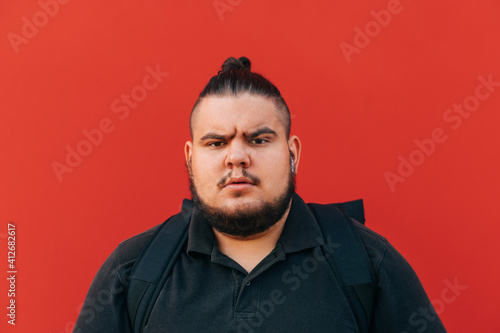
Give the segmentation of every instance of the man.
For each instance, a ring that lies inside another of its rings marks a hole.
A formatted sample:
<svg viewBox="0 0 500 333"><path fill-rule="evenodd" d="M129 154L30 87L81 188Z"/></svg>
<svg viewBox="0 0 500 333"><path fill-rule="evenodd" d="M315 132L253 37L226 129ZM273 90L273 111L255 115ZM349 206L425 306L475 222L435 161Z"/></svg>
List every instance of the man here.
<svg viewBox="0 0 500 333"><path fill-rule="evenodd" d="M328 224L327 218L317 215L295 192L295 180L301 156L301 143L297 136L290 136L290 116L288 108L278 89L261 75L251 72L248 58L229 58L224 63L220 72L209 81L192 110L190 120L191 140L185 144L186 163L189 174L193 202L185 201L183 207L184 220L188 221L187 242L182 242L164 281L160 282L156 298L146 298L147 314L143 332L357 332L364 326L364 331L385 333L396 332L446 332L415 274L409 265L385 239L358 223L349 221L358 235L375 280L367 302L364 291L360 295L362 309L355 309L347 290L352 287L345 281L341 264L337 267L331 263L336 244L329 241L323 226ZM105 262L95 277L73 332L133 332L131 310L130 282L137 269L138 257L159 231L177 222L172 221L153 228L122 243ZM171 259L156 255L158 265Z"/></svg>

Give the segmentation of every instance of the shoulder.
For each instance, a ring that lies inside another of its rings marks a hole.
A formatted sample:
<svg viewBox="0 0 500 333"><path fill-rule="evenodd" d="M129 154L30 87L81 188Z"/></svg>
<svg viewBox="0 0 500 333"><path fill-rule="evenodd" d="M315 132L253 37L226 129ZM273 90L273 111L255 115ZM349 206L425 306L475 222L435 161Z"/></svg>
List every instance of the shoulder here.
<svg viewBox="0 0 500 333"><path fill-rule="evenodd" d="M414 271L408 262L394 247L387 239L364 225L355 221L354 223L363 244L376 274L379 278L385 275L391 275L395 273L410 277L416 275Z"/></svg>
<svg viewBox="0 0 500 333"><path fill-rule="evenodd" d="M354 220L353 223L360 236L362 240L365 244L365 246L376 247L384 247L386 246L388 242L386 238L372 230L363 224Z"/></svg>
<svg viewBox="0 0 500 333"><path fill-rule="evenodd" d="M130 263L136 261L146 247L150 244L153 239L164 226L177 217L182 216L186 219L190 218L191 211L190 202L185 199L182 207L182 211L169 217L166 221L121 242L113 252L110 257L114 259L118 265Z"/></svg>
<svg viewBox="0 0 500 333"><path fill-rule="evenodd" d="M120 243L108 257L97 272L88 291L86 298L73 332L131 332L128 322L126 294L128 289L130 275L136 262L145 248L148 247L151 241L166 222L155 226Z"/></svg>
<svg viewBox="0 0 500 333"><path fill-rule="evenodd" d="M353 221L355 228L357 231L369 257L374 269L377 274L382 263L386 257L388 253L393 253L395 250L386 238L364 225L356 221ZM397 255L396 256L403 260L405 259L396 251Z"/></svg>
<svg viewBox="0 0 500 333"><path fill-rule="evenodd" d="M148 244L161 227L166 223L164 222L153 227L143 232L125 240L120 243L113 252L110 256L114 261L117 266L121 266L125 265L128 266L133 264L141 254L143 250Z"/></svg>
<svg viewBox="0 0 500 333"><path fill-rule="evenodd" d="M144 248L148 245L150 241L163 224L159 224L149 229L126 240L121 242L107 258L101 266L94 277L89 292L90 293L104 289L124 290L122 287L128 285L128 279L136 261L141 254Z"/></svg>

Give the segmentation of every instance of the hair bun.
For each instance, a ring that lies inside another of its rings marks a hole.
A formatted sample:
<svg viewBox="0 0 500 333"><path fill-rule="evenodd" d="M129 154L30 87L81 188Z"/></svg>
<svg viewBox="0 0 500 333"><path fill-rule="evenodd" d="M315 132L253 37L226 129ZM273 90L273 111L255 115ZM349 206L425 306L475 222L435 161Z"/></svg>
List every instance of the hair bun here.
<svg viewBox="0 0 500 333"><path fill-rule="evenodd" d="M233 57L229 57L229 58L225 60L222 66L222 72L226 72L235 69L251 71L251 63L249 59L245 57L241 57L237 59Z"/></svg>

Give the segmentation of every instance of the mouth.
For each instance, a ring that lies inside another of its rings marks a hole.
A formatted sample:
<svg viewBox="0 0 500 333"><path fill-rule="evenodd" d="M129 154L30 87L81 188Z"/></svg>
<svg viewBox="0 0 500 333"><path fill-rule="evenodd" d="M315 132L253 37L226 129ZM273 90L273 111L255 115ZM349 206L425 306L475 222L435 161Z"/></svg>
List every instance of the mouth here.
<svg viewBox="0 0 500 333"><path fill-rule="evenodd" d="M254 181L253 183L250 179L244 177L241 177L237 178L230 178L226 184L225 186L238 185L246 184L247 185L254 185Z"/></svg>
<svg viewBox="0 0 500 333"><path fill-rule="evenodd" d="M228 190L233 190L237 191L250 190L256 186L260 185L261 181L258 177L249 173L245 170L243 170L241 175L235 176L232 170L229 174L222 178L220 180L217 184L217 187L221 190L225 189Z"/></svg>
<svg viewBox="0 0 500 333"><path fill-rule="evenodd" d="M241 177L237 178L230 178L224 186L224 188L227 188L236 190L241 189L245 189L255 185L255 183L249 179L244 177Z"/></svg>

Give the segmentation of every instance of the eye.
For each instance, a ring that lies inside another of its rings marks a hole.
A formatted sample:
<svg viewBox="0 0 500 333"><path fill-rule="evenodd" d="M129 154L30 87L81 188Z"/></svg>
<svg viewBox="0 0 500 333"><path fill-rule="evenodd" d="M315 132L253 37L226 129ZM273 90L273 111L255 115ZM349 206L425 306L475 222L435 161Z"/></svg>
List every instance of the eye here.
<svg viewBox="0 0 500 333"><path fill-rule="evenodd" d="M225 144L223 143L225 142L220 141L214 141L216 142L211 142L207 144L208 147L212 147L217 148L215 147L220 147Z"/></svg>
<svg viewBox="0 0 500 333"><path fill-rule="evenodd" d="M249 142L259 145L261 145L269 142L269 140L262 138L257 138L252 140Z"/></svg>

